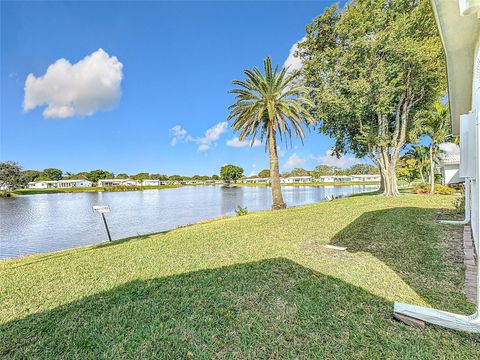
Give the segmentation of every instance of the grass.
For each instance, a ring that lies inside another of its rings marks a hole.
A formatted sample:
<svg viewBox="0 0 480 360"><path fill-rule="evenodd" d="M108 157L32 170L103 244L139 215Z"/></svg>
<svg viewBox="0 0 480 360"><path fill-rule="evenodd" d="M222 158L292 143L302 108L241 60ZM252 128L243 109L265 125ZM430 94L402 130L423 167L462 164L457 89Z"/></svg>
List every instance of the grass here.
<svg viewBox="0 0 480 360"><path fill-rule="evenodd" d="M133 187L123 186L118 188L122 190L117 190L116 187L97 187L75 188L54 188L46 189L17 189L11 192L15 195L32 195L41 194L64 193L70 193L93 192L116 191L139 191L153 189L159 189L174 188L182 186L180 185L173 185L145 186L131 186Z"/></svg>
<svg viewBox="0 0 480 360"><path fill-rule="evenodd" d="M475 310L462 293L464 271L462 263L461 227L438 225L436 218L453 216L452 196L427 196L407 194L394 198L363 195L275 212L263 211L239 217L216 220L157 234L122 240L117 242L0 262L0 358L228 358L435 359L478 359L480 355L480 337L429 326L422 331L392 320L392 307L395 300L441 308L445 310L469 313ZM322 248L327 243L348 246L346 253Z"/></svg>

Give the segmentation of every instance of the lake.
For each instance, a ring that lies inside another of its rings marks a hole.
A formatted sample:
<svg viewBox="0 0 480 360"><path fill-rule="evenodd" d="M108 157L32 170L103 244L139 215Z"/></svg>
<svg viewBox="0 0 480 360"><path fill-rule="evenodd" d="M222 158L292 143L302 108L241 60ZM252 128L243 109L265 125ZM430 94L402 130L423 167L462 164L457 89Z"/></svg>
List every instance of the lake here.
<svg viewBox="0 0 480 360"><path fill-rule="evenodd" d="M30 254L47 252L103 242L107 238L101 215L92 211L92 205L109 205L111 210L106 216L113 240L117 239L162 231L222 216L233 216L237 206L247 207L250 212L271 208L271 187L186 186L177 188L166 189L122 192L74 193L29 195L0 199L0 259L18 257ZM371 185L354 185L350 186L282 186L282 192L287 206L296 206L324 201L329 196L340 197L357 193L376 190L379 186Z"/></svg>

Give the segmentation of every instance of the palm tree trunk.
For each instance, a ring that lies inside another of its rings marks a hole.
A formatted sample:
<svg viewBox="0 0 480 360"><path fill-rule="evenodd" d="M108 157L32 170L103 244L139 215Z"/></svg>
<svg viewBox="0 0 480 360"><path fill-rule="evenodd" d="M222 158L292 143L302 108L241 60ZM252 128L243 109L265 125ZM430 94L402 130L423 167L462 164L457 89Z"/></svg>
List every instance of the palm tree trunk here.
<svg viewBox="0 0 480 360"><path fill-rule="evenodd" d="M434 195L434 184L435 180L434 169L433 148L433 142L430 146L429 150L430 152L430 194Z"/></svg>
<svg viewBox="0 0 480 360"><path fill-rule="evenodd" d="M286 205L284 202L281 190L280 177L278 159L276 140L276 134L275 129L271 129L269 133L269 141L270 163L270 173L271 179L272 199L273 203L272 206L272 210L286 209Z"/></svg>
<svg viewBox="0 0 480 360"><path fill-rule="evenodd" d="M424 184L425 184L425 180L422 169L423 169L423 164L419 167L419 171L421 179L421 183Z"/></svg>

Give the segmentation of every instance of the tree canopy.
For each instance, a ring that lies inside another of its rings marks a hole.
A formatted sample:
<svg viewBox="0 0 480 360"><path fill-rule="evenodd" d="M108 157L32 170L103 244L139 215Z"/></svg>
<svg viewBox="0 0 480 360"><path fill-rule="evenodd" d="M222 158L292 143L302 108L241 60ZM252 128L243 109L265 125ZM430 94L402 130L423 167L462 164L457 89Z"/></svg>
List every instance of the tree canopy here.
<svg viewBox="0 0 480 360"><path fill-rule="evenodd" d="M242 177L244 172L243 168L233 165L229 164L221 167L220 172L220 176L222 180L229 182L229 181L233 181L234 182Z"/></svg>
<svg viewBox="0 0 480 360"><path fill-rule="evenodd" d="M415 116L418 112L429 108L446 89L445 63L441 44L432 12L428 0L353 0L340 13L336 6L327 9L308 26L305 40L299 44L299 54L303 61L303 76L315 103L314 114L320 121L319 130L335 139L334 153L340 155L350 151L358 157L369 155L381 172L386 195L398 194L395 171L396 163L402 149L408 141L408 134L414 123Z"/></svg>
<svg viewBox="0 0 480 360"><path fill-rule="evenodd" d="M258 177L263 178L269 178L270 176L270 170L268 169L263 169L265 170L262 170L258 173Z"/></svg>
<svg viewBox="0 0 480 360"><path fill-rule="evenodd" d="M46 178L50 180L62 180L63 176L63 174L62 170L55 168L48 168L43 170L41 175Z"/></svg>
<svg viewBox="0 0 480 360"><path fill-rule="evenodd" d="M23 179L21 172L21 167L16 162L10 161L0 162L0 184L4 189L4 191L15 188L22 185Z"/></svg>

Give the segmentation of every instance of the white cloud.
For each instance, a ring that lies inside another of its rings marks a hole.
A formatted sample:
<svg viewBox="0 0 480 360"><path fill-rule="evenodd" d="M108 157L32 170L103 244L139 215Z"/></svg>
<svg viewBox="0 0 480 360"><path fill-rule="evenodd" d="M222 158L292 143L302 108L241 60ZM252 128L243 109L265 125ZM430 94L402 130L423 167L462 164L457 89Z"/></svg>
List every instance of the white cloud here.
<svg viewBox="0 0 480 360"><path fill-rule="evenodd" d="M176 145L179 141L181 141L185 139L187 135L187 131L184 129L183 129L181 125L176 125L170 129L170 133L172 137L171 144L172 146Z"/></svg>
<svg viewBox="0 0 480 360"><path fill-rule="evenodd" d="M460 150L459 146L453 143L443 143L439 146L442 151L444 151L444 156L459 156L460 154Z"/></svg>
<svg viewBox="0 0 480 360"><path fill-rule="evenodd" d="M215 143L219 139L222 134L226 132L228 124L228 122L224 121L226 122L221 122L210 128L206 130L204 137L199 138L195 138L189 137L189 140L196 142L198 145L197 151L201 152L205 152L209 150L212 143Z"/></svg>
<svg viewBox="0 0 480 360"><path fill-rule="evenodd" d="M318 162L319 164L337 167L342 168L347 168L353 165L362 163L363 161L352 156L342 156L338 158L333 154L332 150L327 150L326 154L322 156L323 155L311 155L310 157L314 160Z"/></svg>
<svg viewBox="0 0 480 360"><path fill-rule="evenodd" d="M210 145L208 144L199 144L198 148L197 149L198 152L206 152L210 149Z"/></svg>
<svg viewBox="0 0 480 360"><path fill-rule="evenodd" d="M302 158L296 155L298 154L294 153L289 157L283 166L285 167L283 168L291 169L303 166L305 163L305 159Z"/></svg>
<svg viewBox="0 0 480 360"><path fill-rule="evenodd" d="M298 49L298 44L306 39L304 36L303 38L294 44L293 44L291 48L288 56L284 63L284 67L289 67L289 68L288 72L292 72L292 71L301 69L303 65L302 60L298 57L295 56L295 54Z"/></svg>
<svg viewBox="0 0 480 360"><path fill-rule="evenodd" d="M251 145L252 147L258 147L262 145L262 143L257 139L255 139L252 145L250 140L239 140L238 136L227 141L226 144L229 146L237 148L241 148L249 146Z"/></svg>
<svg viewBox="0 0 480 360"><path fill-rule="evenodd" d="M180 125L176 125L170 129L170 134L172 137L171 143L172 147L181 141L190 142L195 142L198 146L197 151L201 152L205 152L209 150L212 144L213 144L219 139L222 134L226 132L228 124L227 122L221 122L206 130L204 137L193 137L189 135L187 131Z"/></svg>
<svg viewBox="0 0 480 360"><path fill-rule="evenodd" d="M23 108L26 112L34 109L38 106L47 105L43 113L44 118L64 118L76 115L90 116L99 110L108 110L116 104L121 94L121 82L123 75L122 71L123 65L115 56L110 57L103 49L99 49L73 65L67 59L60 59L48 67L46 73L42 76L36 77L30 73L27 77L25 83L25 92Z"/></svg>
<svg viewBox="0 0 480 360"><path fill-rule="evenodd" d="M281 149L282 148L277 147L277 153L279 157L281 157L285 156L286 153L285 150Z"/></svg>

